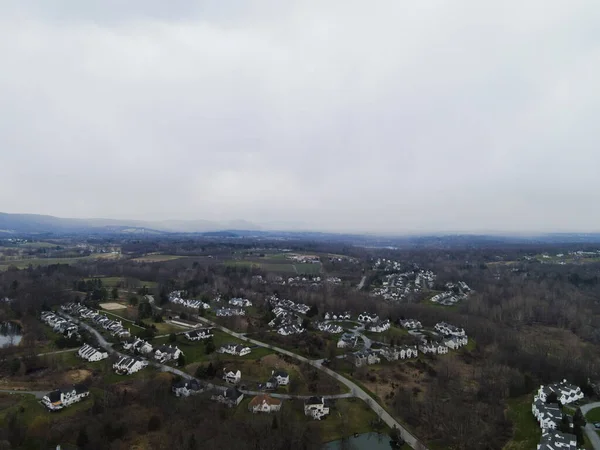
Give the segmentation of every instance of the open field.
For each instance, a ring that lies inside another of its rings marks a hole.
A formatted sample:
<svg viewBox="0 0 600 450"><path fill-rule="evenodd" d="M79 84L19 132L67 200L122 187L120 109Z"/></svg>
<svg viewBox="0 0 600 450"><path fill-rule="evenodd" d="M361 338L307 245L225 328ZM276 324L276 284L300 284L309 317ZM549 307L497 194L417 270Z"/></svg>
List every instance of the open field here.
<svg viewBox="0 0 600 450"><path fill-rule="evenodd" d="M61 258L35 258L0 261L0 270L7 270L9 266L14 266L20 269L26 268L30 265L35 266L45 266L57 264L64 264L71 265L80 262L101 259L115 259L120 257L120 255L112 254L93 254L93 255L81 257Z"/></svg>
<svg viewBox="0 0 600 450"><path fill-rule="evenodd" d="M330 415L324 420L319 423L321 430L323 442L329 442L347 437L355 433L361 434L367 432L374 431L372 423L378 419L373 410L366 405L366 403L358 399L353 398L351 399L340 399L336 400L330 411ZM386 442L390 440L387 435L382 437Z"/></svg>
<svg viewBox="0 0 600 450"><path fill-rule="evenodd" d="M242 267L255 268L274 273L289 274L290 276L299 275L318 275L321 271L321 264L303 263L298 263L288 259L283 255L269 255L263 258L253 258L238 260L233 260L225 261L223 264L230 267Z"/></svg>
<svg viewBox="0 0 600 450"><path fill-rule="evenodd" d="M593 423L600 422L600 406L599 408L595 408L590 410L585 416L587 422L591 422Z"/></svg>
<svg viewBox="0 0 600 450"><path fill-rule="evenodd" d="M126 306L122 304L113 302L109 302L107 303L101 303L99 304L102 309L108 310L110 311L115 310L126 309Z"/></svg>
<svg viewBox="0 0 600 450"><path fill-rule="evenodd" d="M526 450L536 448L541 436L541 432L539 426L534 417L531 411L532 396L528 395L523 397L508 400L507 417L513 424L514 429L513 434L513 438L505 445L504 450Z"/></svg>
<svg viewBox="0 0 600 450"><path fill-rule="evenodd" d="M182 258L187 258L186 256L174 255L154 254L150 254L144 256L132 259L132 261L141 262L160 262L169 261Z"/></svg>

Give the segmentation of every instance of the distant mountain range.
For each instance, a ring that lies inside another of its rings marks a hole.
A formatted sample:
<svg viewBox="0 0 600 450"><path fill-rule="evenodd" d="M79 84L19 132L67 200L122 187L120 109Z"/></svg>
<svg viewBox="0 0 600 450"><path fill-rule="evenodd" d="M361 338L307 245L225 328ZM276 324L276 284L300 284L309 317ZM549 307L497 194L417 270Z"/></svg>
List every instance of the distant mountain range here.
<svg viewBox="0 0 600 450"><path fill-rule="evenodd" d="M259 230L258 225L242 220L219 222L204 220L173 220L153 221L106 219L93 219L61 218L47 215L27 214L18 214L0 213L0 233L84 233L89 232L148 233L152 234L169 233L195 233L235 229L242 230Z"/></svg>
<svg viewBox="0 0 600 450"><path fill-rule="evenodd" d="M242 220L220 222L204 220L173 220L151 221L135 220L62 218L46 215L0 213L0 237L12 235L73 234L97 234L146 235L197 234L208 238L225 239L253 238L262 239L301 240L328 242L343 242L351 245L382 248L486 248L509 245L566 244L589 244L600 245L600 233L544 233L525 235L498 232L488 233L442 233L383 235L355 233L340 233L294 230L292 225L277 227L274 222L261 225Z"/></svg>

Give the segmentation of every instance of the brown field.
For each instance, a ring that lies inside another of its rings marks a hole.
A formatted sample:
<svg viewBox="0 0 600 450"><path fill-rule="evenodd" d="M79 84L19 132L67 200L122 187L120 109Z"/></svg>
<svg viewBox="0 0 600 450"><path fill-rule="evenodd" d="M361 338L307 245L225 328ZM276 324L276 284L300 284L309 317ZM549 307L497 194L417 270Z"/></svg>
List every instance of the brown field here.
<svg viewBox="0 0 600 450"><path fill-rule="evenodd" d="M122 304L113 302L109 302L107 303L102 303L101 302L100 307L106 310L115 310L122 309L126 308L126 306Z"/></svg>

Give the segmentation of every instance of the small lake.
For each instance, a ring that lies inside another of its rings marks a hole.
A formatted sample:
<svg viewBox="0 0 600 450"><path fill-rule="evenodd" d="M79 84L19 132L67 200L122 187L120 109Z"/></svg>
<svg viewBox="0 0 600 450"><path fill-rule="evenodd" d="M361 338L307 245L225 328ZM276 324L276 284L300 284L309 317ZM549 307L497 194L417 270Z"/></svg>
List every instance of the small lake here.
<svg viewBox="0 0 600 450"><path fill-rule="evenodd" d="M325 450L338 450L342 449L361 450L391 450L390 439L389 435L385 434L369 433L359 434L357 437L350 436L347 440L343 441L340 440L327 443L323 448Z"/></svg>
<svg viewBox="0 0 600 450"><path fill-rule="evenodd" d="M18 324L11 322L0 322L0 348L2 347L15 346L19 344L22 338L22 332L21 328Z"/></svg>

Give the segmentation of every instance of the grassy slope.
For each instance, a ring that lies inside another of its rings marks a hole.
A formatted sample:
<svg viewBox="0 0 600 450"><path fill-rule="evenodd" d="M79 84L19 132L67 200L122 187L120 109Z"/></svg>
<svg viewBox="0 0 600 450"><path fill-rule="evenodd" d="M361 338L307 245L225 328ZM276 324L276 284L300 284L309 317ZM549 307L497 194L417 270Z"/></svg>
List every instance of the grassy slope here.
<svg viewBox="0 0 600 450"><path fill-rule="evenodd" d="M505 446L503 450L524 450L535 449L541 437L541 431L531 411L532 398L531 394L526 396L508 400L507 416L514 426L513 437Z"/></svg>

